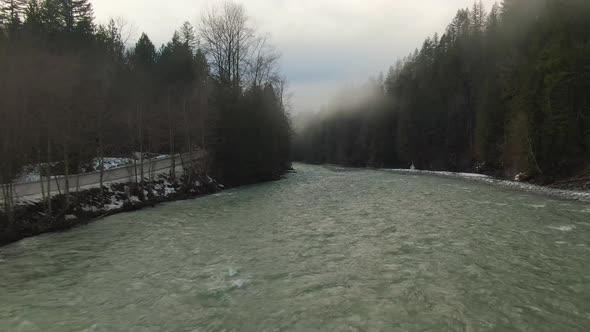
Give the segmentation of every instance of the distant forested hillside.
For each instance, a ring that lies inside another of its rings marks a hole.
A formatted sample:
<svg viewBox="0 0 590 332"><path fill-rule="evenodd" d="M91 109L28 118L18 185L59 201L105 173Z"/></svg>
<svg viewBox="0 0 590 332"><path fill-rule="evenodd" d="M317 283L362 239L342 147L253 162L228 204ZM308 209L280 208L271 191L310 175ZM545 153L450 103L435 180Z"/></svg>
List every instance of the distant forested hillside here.
<svg viewBox="0 0 590 332"><path fill-rule="evenodd" d="M421 47L391 68L385 77L372 80L358 91L347 91L322 112L304 117L295 144L296 159L314 163L334 163L359 166L384 167L409 167L413 162L419 169L469 171L475 170L509 176L520 173L549 178L573 172L588 165L590 158L590 0L506 0L487 9L479 2L469 9L461 9L444 33L427 38ZM354 95L363 95L359 101L348 100Z"/></svg>

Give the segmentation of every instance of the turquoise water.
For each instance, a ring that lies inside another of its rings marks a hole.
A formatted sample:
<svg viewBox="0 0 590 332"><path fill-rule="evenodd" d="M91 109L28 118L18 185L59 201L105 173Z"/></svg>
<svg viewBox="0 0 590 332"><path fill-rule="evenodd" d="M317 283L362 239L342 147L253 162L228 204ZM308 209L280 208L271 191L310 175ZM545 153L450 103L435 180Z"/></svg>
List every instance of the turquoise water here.
<svg viewBox="0 0 590 332"><path fill-rule="evenodd" d="M138 212L117 215L71 231L32 238L0 249L0 331L586 331L590 330L590 205L550 198L465 180L364 170L337 171L319 166L298 165L296 173L281 181L237 189L196 200L171 203Z"/></svg>

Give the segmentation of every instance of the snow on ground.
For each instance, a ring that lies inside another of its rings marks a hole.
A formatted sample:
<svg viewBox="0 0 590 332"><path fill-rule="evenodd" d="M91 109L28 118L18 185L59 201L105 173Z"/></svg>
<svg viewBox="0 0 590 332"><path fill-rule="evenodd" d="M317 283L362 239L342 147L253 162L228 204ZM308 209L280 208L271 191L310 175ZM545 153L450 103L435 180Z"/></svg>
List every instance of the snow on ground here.
<svg viewBox="0 0 590 332"><path fill-rule="evenodd" d="M98 207L94 206L85 205L81 207L81 210L85 212L91 212L95 213L100 211L100 209Z"/></svg>
<svg viewBox="0 0 590 332"><path fill-rule="evenodd" d="M449 177L459 178L472 180L480 182L492 184L515 189L522 190L533 193L543 194L555 197L570 199L586 202L590 202L590 192L573 191L557 189L530 184L529 183L513 181L497 179L486 175L471 173L458 173L442 171L428 171L405 169L384 169L387 171L402 174L429 175Z"/></svg>
<svg viewBox="0 0 590 332"><path fill-rule="evenodd" d="M124 205L124 201L117 199L116 195L112 195L111 198L111 203L109 204L105 204L104 206L104 210L109 211L122 209Z"/></svg>
<svg viewBox="0 0 590 332"><path fill-rule="evenodd" d="M24 174L18 178L15 182L20 183L39 182L41 178L40 179L40 174L32 174L28 173L30 174Z"/></svg>
<svg viewBox="0 0 590 332"><path fill-rule="evenodd" d="M41 174L40 170L41 166L43 167L47 167L47 163L43 163L41 164L37 164L25 165L20 176L16 180L15 178L15 183L22 183L39 182L41 178L40 174ZM110 157L104 157L103 160L104 169L109 170L127 166L133 163L134 159L130 158ZM91 171L96 171L100 170L100 158L94 158L90 163L89 167ZM153 160L159 160L164 159L169 157L169 155L162 154L164 155L155 155L151 156ZM147 156L145 161L148 161ZM53 166L57 163L52 163Z"/></svg>
<svg viewBox="0 0 590 332"><path fill-rule="evenodd" d="M522 182L518 182L506 180L500 180L491 178L484 181L489 183L496 184L503 186L527 191L528 192L544 194L556 197L571 199L587 202L590 202L590 192L586 192L576 191L557 189L535 185L527 183Z"/></svg>
<svg viewBox="0 0 590 332"><path fill-rule="evenodd" d="M414 174L419 175L421 174L434 175L450 177L469 178L492 178L486 175L474 173L460 173L444 171L430 171L411 169L385 169L388 171L405 174Z"/></svg>
<svg viewBox="0 0 590 332"><path fill-rule="evenodd" d="M43 163L43 164L26 165L24 166L21 174L15 181L17 183L21 183L36 182L40 181L40 166L43 165L44 166L48 164Z"/></svg>
<svg viewBox="0 0 590 332"><path fill-rule="evenodd" d="M125 166L133 163L133 159L129 158L114 158L108 157L110 158L103 158L103 163L105 171L106 170L108 170ZM100 158L95 158L92 162L92 166L94 170L100 170Z"/></svg>
<svg viewBox="0 0 590 332"><path fill-rule="evenodd" d="M176 194L176 190L169 181L166 180L164 183L165 196L167 197L173 194Z"/></svg>

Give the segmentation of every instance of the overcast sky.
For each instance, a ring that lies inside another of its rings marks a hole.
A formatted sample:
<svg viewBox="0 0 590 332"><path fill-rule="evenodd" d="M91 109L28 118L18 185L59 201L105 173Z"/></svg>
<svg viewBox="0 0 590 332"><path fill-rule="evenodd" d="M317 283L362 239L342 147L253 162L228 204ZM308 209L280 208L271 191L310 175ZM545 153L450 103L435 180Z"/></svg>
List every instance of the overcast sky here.
<svg viewBox="0 0 590 332"><path fill-rule="evenodd" d="M271 40L282 54L281 69L289 81L292 107L295 112L317 109L329 99L342 86L358 83L387 70L389 66L421 45L425 37L444 30L459 8L470 7L475 0L244 0L235 2L244 4L249 16L261 32L270 34ZM124 17L135 26L136 39L141 32L146 32L155 44L159 45L169 40L176 29L185 21L197 24L202 13L222 0L92 0L98 22L105 22L110 17ZM495 0L483 0L489 10Z"/></svg>

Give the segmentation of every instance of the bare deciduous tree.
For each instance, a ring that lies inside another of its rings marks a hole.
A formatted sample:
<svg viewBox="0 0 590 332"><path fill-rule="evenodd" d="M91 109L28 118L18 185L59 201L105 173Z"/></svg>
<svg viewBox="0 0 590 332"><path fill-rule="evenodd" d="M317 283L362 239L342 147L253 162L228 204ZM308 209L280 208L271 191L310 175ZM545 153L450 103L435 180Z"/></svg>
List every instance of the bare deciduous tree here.
<svg viewBox="0 0 590 332"><path fill-rule="evenodd" d="M239 87L249 64L249 60L257 41L255 35L255 30L250 26L243 6L230 2L226 2L220 7L214 8L202 17L200 27L200 35L203 41L203 48L212 65L213 75L222 83L235 87Z"/></svg>
<svg viewBox="0 0 590 332"><path fill-rule="evenodd" d="M248 73L252 84L259 87L263 86L266 83L274 80L279 76L278 71L278 61L281 56L279 53L273 46L269 45L267 36L257 37L254 44L252 57L249 61L249 69Z"/></svg>

